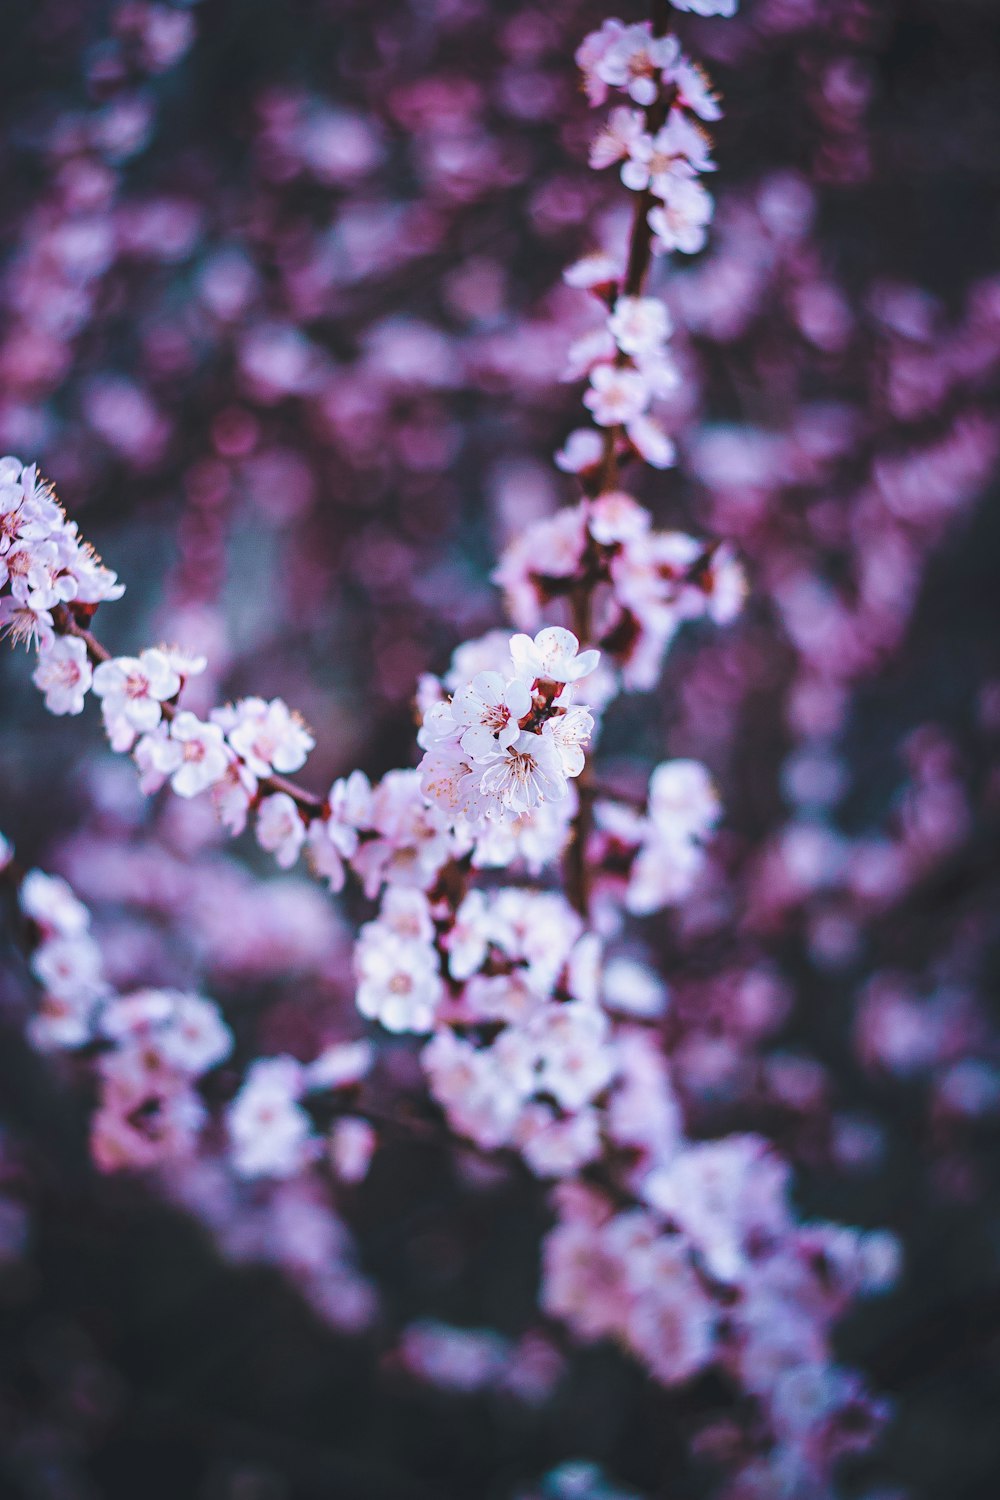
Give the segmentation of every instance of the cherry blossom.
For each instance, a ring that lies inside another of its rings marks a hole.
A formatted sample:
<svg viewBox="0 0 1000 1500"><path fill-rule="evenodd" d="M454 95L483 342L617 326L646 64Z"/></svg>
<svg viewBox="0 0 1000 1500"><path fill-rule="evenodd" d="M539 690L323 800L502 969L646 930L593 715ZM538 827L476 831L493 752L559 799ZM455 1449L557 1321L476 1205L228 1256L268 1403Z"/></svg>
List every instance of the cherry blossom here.
<svg viewBox="0 0 1000 1500"><path fill-rule="evenodd" d="M82 713L86 694L90 687L93 675L84 642L77 638L62 637L52 641L41 653L38 666L33 674L33 680L44 694L47 710L57 715Z"/></svg>

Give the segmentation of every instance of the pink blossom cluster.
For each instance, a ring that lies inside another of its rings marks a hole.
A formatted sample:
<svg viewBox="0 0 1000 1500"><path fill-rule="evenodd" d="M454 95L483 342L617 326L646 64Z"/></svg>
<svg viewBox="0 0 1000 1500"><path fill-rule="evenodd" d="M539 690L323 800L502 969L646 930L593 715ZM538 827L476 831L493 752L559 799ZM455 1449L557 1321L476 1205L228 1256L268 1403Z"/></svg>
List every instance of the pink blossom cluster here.
<svg viewBox="0 0 1000 1500"><path fill-rule="evenodd" d="M234 835L252 819L258 844L287 872L303 857L336 894L352 874L378 911L360 926L351 966L356 1013L374 1029L387 1097L369 1108L377 1057L372 1041L332 1041L308 1055L258 1044L238 1075L212 1076L234 1049L229 1023L200 995L153 986L120 996L104 980L85 911L66 888L34 872L19 885L44 998L30 1031L37 1046L93 1051L100 1092L93 1147L101 1168L159 1166L168 1191L198 1212L233 1259L272 1259L289 1268L326 1318L345 1329L369 1324L375 1301L326 1190L343 1195L363 1180L386 1123L436 1129L549 1181L554 1225L543 1244L542 1308L583 1343L609 1338L665 1387L713 1373L741 1395L748 1420L704 1428L699 1443L730 1470L732 1496L829 1493L838 1458L867 1447L885 1412L832 1356L830 1329L855 1298L892 1285L898 1256L892 1238L799 1221L788 1201L789 1166L756 1135L700 1139L698 1110L735 1064L773 1031L787 996L754 952L706 984L715 1030L699 1029L691 996L669 994L626 921L679 906L678 941L727 917L725 874L706 854L723 812L709 769L691 753L658 763L638 797L598 781L593 743L618 690L655 687L668 648L685 622L735 620L747 586L732 546L654 527L650 512L621 488L618 465L637 456L659 470L687 446L719 520L756 559L797 658L793 721L813 747L832 734L851 682L876 654L846 649L890 617L887 594L928 546L918 512L922 493L904 464L882 459L881 480L847 544L869 606L852 614L816 576L797 530L770 549L778 491L828 480L856 431L834 413L807 413L794 443L683 425L687 365L670 342L733 336L783 262L800 256L799 324L828 342L836 310L815 295L789 184L760 209L750 265L724 244L719 265L695 266L665 300L646 292L649 253L701 250L714 206L699 177L715 167L699 123L720 117L712 88L671 37L612 20L586 40L578 55L592 103L625 93L593 148L594 166L617 164L638 205L627 256L599 252L571 268L568 284L594 292L607 316L573 344L569 362L595 426L573 431L557 461L583 488L581 500L514 533L495 575L518 633L468 634L441 679L424 674L417 690L419 765L390 770L374 783L358 769L318 796L292 782L317 742L283 697L243 696L224 706L205 656L170 646L111 657L90 630L97 603L121 594L32 471L6 459L5 626L40 649L35 679L53 713L79 713L93 690L113 750L133 755L145 793L169 786L190 810L172 814L191 839L203 805ZM452 347L430 328L386 320L365 337L362 381L337 369L300 324L353 281L315 252L283 268L293 316L259 316L257 273L239 251L221 252L201 270L204 305L237 342L242 381L260 408L298 402L367 463L387 408L400 406L412 466L439 475L448 455L411 408L460 382ZM389 150L382 132L294 99L272 98L262 113L260 164L273 181L348 185L376 169ZM425 1322L408 1325L394 1358L430 1384L452 1389L547 1392L555 1363L533 1344ZM466 127L477 102L441 84L439 96L401 101L435 191L451 203L472 198L485 166ZM774 859L790 880L769 882L745 928L758 933L818 892L850 888L835 836L811 816L785 830ZM987 441L981 429L930 448L945 514L977 479ZM707 745L743 701L741 645L716 647L730 670L699 694L691 719ZM392 1057L407 1055L423 1075L431 1102L414 1118L405 1086L393 1093ZM253 451L256 420L233 413L215 434L227 460ZM810 1089L809 1070L769 1058L771 1095ZM347 235L358 261L386 227L376 211ZM488 387L505 356L485 335L473 357ZM208 475L192 510L213 513L228 479ZM930 796L910 820L930 838L941 823ZM399 552L368 553L391 593ZM677 9L731 16L731 0L691 0ZM208 924L209 948L224 950L225 909ZM610 1494L598 1476L581 1475L575 1494ZM679 419L670 437L650 411L654 401ZM267 475L295 496L294 466ZM886 514L905 515L893 553ZM564 1473L545 1493L575 1493ZM864 549L883 538L882 568Z"/></svg>
<svg viewBox="0 0 1000 1500"><path fill-rule="evenodd" d="M594 640L619 670L624 686L648 691L658 679L666 651L684 622L707 617L720 624L730 623L741 610L745 589L743 570L731 549L724 544L703 543L680 531L653 531L649 512L623 491L606 492L530 527L507 548L494 574L514 621L531 630L555 601L571 601L584 588L590 593Z"/></svg>
<svg viewBox="0 0 1000 1500"><path fill-rule="evenodd" d="M886 1407L867 1394L857 1376L833 1363L829 1330L853 1299L891 1287L898 1270L898 1246L891 1235L855 1231L828 1224L797 1224L787 1201L787 1169L760 1138L734 1135L717 1142L687 1144L648 1174L639 1192L645 1206L621 1210L602 1192L570 1183L556 1191L558 1221L545 1242L542 1304L568 1322L579 1341L615 1339L667 1384L678 1384L715 1365L756 1403L765 1433L746 1447L734 1426L705 1429L698 1441L704 1453L724 1452L735 1472L728 1493L826 1493L838 1458L864 1449L886 1416Z"/></svg>

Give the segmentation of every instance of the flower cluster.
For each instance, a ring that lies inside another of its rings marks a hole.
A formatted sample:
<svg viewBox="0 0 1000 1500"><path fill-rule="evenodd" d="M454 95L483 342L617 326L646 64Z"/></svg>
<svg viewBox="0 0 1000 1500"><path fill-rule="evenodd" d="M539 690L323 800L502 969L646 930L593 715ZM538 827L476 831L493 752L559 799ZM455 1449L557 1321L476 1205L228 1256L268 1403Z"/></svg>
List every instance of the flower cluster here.
<svg viewBox="0 0 1000 1500"><path fill-rule="evenodd" d="M425 753L420 768L421 786L428 799L456 822L460 821L474 829L489 821L512 821L547 802L558 802L566 797L568 780L579 776L584 767L584 750L595 725L589 709L572 703L573 685L596 668L600 654L592 649L579 654L579 640L567 629L548 627L533 637L514 635L506 671L478 671L469 681L458 684L450 697L429 707L417 738Z"/></svg>
<svg viewBox="0 0 1000 1500"><path fill-rule="evenodd" d="M649 1174L639 1191L647 1206L618 1211L601 1192L568 1183L555 1191L558 1219L545 1244L542 1304L565 1320L583 1343L609 1338L623 1344L662 1384L678 1384L713 1364L737 1382L757 1406L767 1440L745 1450L736 1463L758 1482L789 1483L791 1493L823 1493L833 1464L846 1453L863 1450L887 1415L885 1405L869 1397L857 1377L832 1362L830 1328L853 1298L885 1292L898 1274L898 1247L891 1235L847 1230L831 1224L796 1224L787 1204L787 1171L759 1138L733 1136L723 1141L683 1146L672 1159ZM720 1429L702 1434L705 1451L723 1440Z"/></svg>
<svg viewBox="0 0 1000 1500"><path fill-rule="evenodd" d="M75 714L82 711L84 696L92 681L86 650L80 641L56 644L54 622L69 601L86 616L102 601L119 598L124 589L87 544L81 541L76 525L68 520L49 487L41 482L36 469L10 456L0 459L0 635L38 648L40 657L35 679L53 714Z"/></svg>
<svg viewBox="0 0 1000 1500"><path fill-rule="evenodd" d="M535 627L542 613L556 601L571 600L582 587L592 592L593 636L604 654L620 668L625 687L651 689L659 674L664 654L681 626L687 621L707 617L720 624L730 623L740 611L745 593L744 573L731 548L725 544L705 544L680 531L654 531L648 511L626 493L613 490L530 526L508 546L494 574L514 620L526 630Z"/></svg>
<svg viewBox="0 0 1000 1500"><path fill-rule="evenodd" d="M720 105L702 71L685 56L675 36L655 34L651 22L627 25L611 19L584 40L576 55L590 104L603 105L612 89L632 102L614 107L591 147L590 162L596 170L620 163L621 182L639 196L637 215L647 221L653 254L695 253L704 247L715 204L699 178L715 170L710 141L701 123L720 119ZM674 443L650 410L652 404L670 396L680 384L680 374L667 346L674 325L662 300L641 294L633 265L620 265L613 256L597 253L573 265L565 275L570 285L590 289L608 310L602 325L579 339L570 351L567 379L588 375L590 386L583 400L598 427L609 433L603 444L615 445L615 430L622 432L631 448L654 468L666 468L676 460ZM586 439L577 439L576 448L594 451Z"/></svg>
<svg viewBox="0 0 1000 1500"><path fill-rule="evenodd" d="M644 798L598 784L589 753L605 707L618 689L654 687L666 649L687 620L732 621L742 605L745 578L731 546L653 527L651 514L619 486L618 461L638 455L657 470L675 462L675 443L660 419L688 367L670 348L693 327L691 292L667 305L644 288L650 252L700 251L714 206L700 179L715 168L702 126L721 113L708 82L671 37L612 20L586 40L578 56L592 103L624 94L592 148L592 166L617 165L637 207L627 255L589 255L565 279L596 294L603 320L571 346L569 377L589 379L584 401L595 426L571 432L557 464L579 478L584 499L515 533L496 574L518 634L497 630L460 644L445 675L419 681L419 765L389 771L375 784L356 770L318 797L290 781L314 748L314 736L282 698L246 697L224 706L205 657L164 646L110 658L90 631L96 604L122 590L95 561L89 585L69 543L89 559L53 498L17 460L5 460L7 631L41 648L35 678L53 713L79 713L92 688L113 749L134 756L145 792L167 785L182 799L173 832L183 850L202 839L202 805L235 835L252 819L258 843L287 871L303 857L335 893L352 873L378 912L360 927L351 965L331 946L316 965L320 988L399 1041L384 1049L388 1107L366 1111L362 1090L374 1073L371 1043L337 1042L318 1052L286 1042L204 1089L201 1082L234 1047L218 1009L197 995L148 987L120 997L104 981L85 915L66 888L35 873L22 885L22 908L35 926L32 964L47 993L31 1030L37 1046L93 1048L100 1091L93 1150L102 1169L169 1163L170 1191L192 1204L236 1258L272 1258L295 1269L308 1297L338 1326L360 1328L372 1318L371 1292L345 1253L346 1231L318 1189L361 1182L384 1123L427 1125L503 1158L488 1165L462 1148L470 1181L504 1173L513 1154L550 1183L555 1223L544 1244L543 1309L584 1342L610 1337L665 1386L712 1370L738 1390L749 1421L703 1431L702 1450L728 1454L737 1494L823 1494L837 1456L865 1443L883 1413L832 1359L829 1330L854 1297L892 1283L896 1250L889 1239L798 1221L787 1203L788 1168L757 1136L709 1134L695 1112L732 1057L739 1009L756 1040L781 1010L783 988L749 963L725 990L729 1031L701 1037L630 937L625 919L680 905L693 895L722 806L705 766L690 757L656 765ZM453 347L427 326L386 321L366 336L357 383L333 370L323 343L287 321L243 319L256 297L254 266L228 251L200 270L209 319L237 326L237 361L250 405L297 404L351 455L373 465L392 408L416 472L446 470L449 442L424 419L436 393L458 384ZM359 181L389 150L380 131L288 98L269 101L260 134L263 169L284 180ZM533 1346L419 1322L405 1331L395 1359L445 1389L548 1389L532 1365ZM426 98L393 99L391 109L413 129L441 203L476 197L487 162L466 126L476 106L439 80ZM303 229L289 305L325 316L357 259L387 236L378 206L352 224L320 251ZM797 572L797 539L768 583L814 678L832 670L820 626L836 614ZM256 415L221 412L212 440L232 469L257 443ZM295 464L259 464L268 505L296 507ZM201 521L218 510L229 472L222 461L190 486ZM502 341L483 334L466 363L490 390L503 364ZM597 1473L569 1469L546 1482L550 1494L608 1494ZM399 558L373 527L367 557L390 595ZM775 1091L809 1087L808 1070L770 1060L760 1070ZM830 848L805 838L779 854L800 872L822 866ZM422 1075L436 1107L418 1118L393 1108ZM883 471L885 505L913 506L912 476ZM214 945L230 963L246 928L225 940L226 900L217 896ZM480 308L489 266L451 292L456 306ZM679 10L732 15L735 0L674 0ZM538 47L525 17L512 18L511 49ZM884 1047L877 1005L864 1044ZM710 488L712 442L694 453ZM512 1356L527 1368L504 1382L499 1365Z"/></svg>

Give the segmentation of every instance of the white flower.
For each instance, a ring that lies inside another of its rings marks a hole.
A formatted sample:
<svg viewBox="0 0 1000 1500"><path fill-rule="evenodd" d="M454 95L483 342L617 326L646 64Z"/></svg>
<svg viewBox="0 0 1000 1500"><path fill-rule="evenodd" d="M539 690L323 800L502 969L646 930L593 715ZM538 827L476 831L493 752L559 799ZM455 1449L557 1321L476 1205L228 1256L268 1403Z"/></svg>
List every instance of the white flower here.
<svg viewBox="0 0 1000 1500"><path fill-rule="evenodd" d="M142 652L139 657L121 657L99 664L93 674L93 691L101 699L106 725L113 744L118 737L117 730L127 738L127 730L142 733L152 730L161 720L163 703L174 697L180 690L181 680L164 651L152 648Z"/></svg>
<svg viewBox="0 0 1000 1500"><path fill-rule="evenodd" d="M314 819L309 827L308 842L311 861L316 873L327 881L332 892L340 892L345 882L345 862L353 856L358 846L358 830L370 824L372 797L370 784L363 772L356 770L346 779L338 779L332 787L328 799L330 811L326 817Z"/></svg>
<svg viewBox="0 0 1000 1500"><path fill-rule="evenodd" d="M624 89L635 102L643 106L650 106L657 98L660 74L675 61L679 48L676 38L671 36L653 38L648 22L625 27L594 66L595 73L606 84Z"/></svg>
<svg viewBox="0 0 1000 1500"><path fill-rule="evenodd" d="M572 632L561 627L546 627L531 638L524 634L516 634L511 638L510 649L516 673L527 682L538 680L560 683L572 683L594 671L599 663L600 652L592 648L579 654L579 641Z"/></svg>
<svg viewBox="0 0 1000 1500"><path fill-rule="evenodd" d="M555 464L562 472L578 474L601 464L604 453L604 441L601 435L589 427L573 430L568 436L563 446L555 455Z"/></svg>
<svg viewBox="0 0 1000 1500"><path fill-rule="evenodd" d="M558 714L544 724L543 733L556 747L563 773L566 777L575 778L582 772L585 760L583 747L589 743L594 727L593 715L584 707L571 707L563 713Z"/></svg>
<svg viewBox="0 0 1000 1500"><path fill-rule="evenodd" d="M529 713L532 703L530 689L519 677L506 682L499 672L480 672L468 684L455 693L450 710L461 731L459 743L465 755L478 759L508 748L520 735L519 721Z"/></svg>
<svg viewBox="0 0 1000 1500"><path fill-rule="evenodd" d="M590 376L590 388L584 393L583 402L592 413L596 424L604 427L623 425L642 414L649 404L650 392L645 379L636 369L601 363L593 369Z"/></svg>
<svg viewBox="0 0 1000 1500"><path fill-rule="evenodd" d="M615 1074L614 1056L609 1045L609 1026L606 1014L599 1007L581 1002L571 1002L562 1004L550 1004L528 1022L528 1033L538 1049L540 1068L538 1091L551 1094L562 1108L574 1112L589 1103L608 1086Z"/></svg>
<svg viewBox="0 0 1000 1500"><path fill-rule="evenodd" d="M354 1184L361 1182L366 1176L377 1141L375 1131L368 1121L358 1117L345 1117L337 1119L331 1128L328 1145L329 1157L336 1176L345 1183Z"/></svg>
<svg viewBox="0 0 1000 1500"><path fill-rule="evenodd" d="M235 837L244 831L249 811L258 789L258 780L245 764L234 756L227 764L224 774L211 785L212 801L221 825Z"/></svg>
<svg viewBox="0 0 1000 1500"><path fill-rule="evenodd" d="M541 734L522 732L513 744L483 760L479 784L481 792L496 804L500 812L524 813L545 800L562 798L566 793L566 781L559 752L552 740Z"/></svg>
<svg viewBox="0 0 1000 1500"><path fill-rule="evenodd" d="M76 937L86 932L90 924L90 913L65 881L33 868L26 874L20 885L20 904L22 912L36 924L45 936Z"/></svg>
<svg viewBox="0 0 1000 1500"><path fill-rule="evenodd" d="M280 792L264 798L259 807L256 826L256 836L261 847L274 855L279 866L283 869L289 869L296 861L306 837L306 827L294 799L286 793Z"/></svg>
<svg viewBox="0 0 1000 1500"><path fill-rule="evenodd" d="M677 452L675 443L655 419L647 415L642 415L626 424L626 434L630 442L641 458L653 468L664 469L676 464Z"/></svg>
<svg viewBox="0 0 1000 1500"><path fill-rule="evenodd" d="M611 110L605 125L592 142L590 153L590 166L598 171L628 157L633 143L645 133L645 120L641 111L623 105ZM605 278L609 281L617 280L617 275L613 274ZM568 274L565 279L572 285L581 285L579 281L569 281ZM614 263L607 257L608 264L613 267Z"/></svg>
<svg viewBox="0 0 1000 1500"><path fill-rule="evenodd" d="M651 209L647 221L655 236L652 249L656 255L675 250L690 254L695 253L703 247L707 238L706 227L713 215L714 205L712 197L697 180L677 179L671 185L669 198L662 204Z"/></svg>
<svg viewBox="0 0 1000 1500"><path fill-rule="evenodd" d="M560 1178L574 1175L584 1166L598 1157L602 1148L597 1113L589 1108L569 1117L558 1117L546 1104L528 1104L520 1115L515 1132L515 1141L526 1163L536 1176L544 1178Z"/></svg>
<svg viewBox="0 0 1000 1500"><path fill-rule="evenodd" d="M435 952L429 944L405 939L376 921L363 927L355 953L355 966L359 981L356 1000L359 1012L368 1019L379 1021L388 1031L426 1033L433 1029L436 1011L443 989Z"/></svg>
<svg viewBox="0 0 1000 1500"><path fill-rule="evenodd" d="M375 1050L372 1043L366 1040L333 1044L322 1051L306 1069L306 1082L308 1089L325 1091L351 1087L357 1084L368 1074L375 1059Z"/></svg>
<svg viewBox="0 0 1000 1500"><path fill-rule="evenodd" d="M673 83L677 91L677 103L684 108L689 109L701 119L709 123L721 119L722 112L718 99L712 91L710 81L698 65L683 55L666 72L664 81Z"/></svg>
<svg viewBox="0 0 1000 1500"><path fill-rule="evenodd" d="M161 772L170 776L171 786L176 794L185 798L194 797L223 779L227 774L230 758L221 731L217 725L199 720L196 715L187 710L173 716L168 739L153 742L148 750L149 761Z"/></svg>
<svg viewBox="0 0 1000 1500"><path fill-rule="evenodd" d="M454 979L465 980L480 969L487 955L491 929L490 919L485 896L481 891L473 890L466 895L456 912L453 924L441 942L448 955L448 969Z"/></svg>
<svg viewBox="0 0 1000 1500"><path fill-rule="evenodd" d="M587 332L574 340L567 351L566 362L561 375L563 382L573 383L590 374L596 367L610 364L614 359L616 351L614 341L606 326L602 325Z"/></svg>
<svg viewBox="0 0 1000 1500"><path fill-rule="evenodd" d="M586 255L567 267L563 274L563 279L566 284L578 289L597 291L601 291L606 287L617 284L623 276L625 268L621 261L603 250Z"/></svg>
<svg viewBox="0 0 1000 1500"><path fill-rule="evenodd" d="M234 1168L240 1176L288 1178L298 1173L316 1151L310 1118L298 1103L303 1087L302 1067L293 1058L283 1056L259 1060L252 1065L242 1087L226 1111Z"/></svg>
<svg viewBox="0 0 1000 1500"><path fill-rule="evenodd" d="M447 1029L438 1032L423 1050L420 1060L428 1076L432 1093L445 1110L452 1128L488 1151L508 1143L523 1106L525 1094L507 1072L497 1066L492 1049L479 1050Z"/></svg>
<svg viewBox="0 0 1000 1500"><path fill-rule="evenodd" d="M86 694L92 681L92 671L84 641L74 637L59 637L41 651L38 665L33 673L33 682L44 692L46 708L55 715L78 714L83 710Z"/></svg>
<svg viewBox="0 0 1000 1500"><path fill-rule="evenodd" d="M171 993L172 1008L168 1023L159 1040L166 1060L185 1073L198 1077L216 1066L231 1054L234 1038L215 1004L200 996L182 993Z"/></svg>
<svg viewBox="0 0 1000 1500"><path fill-rule="evenodd" d="M692 12L705 17L717 16L730 18L736 14L739 0L671 0L671 4L677 9L684 12Z"/></svg>
<svg viewBox="0 0 1000 1500"><path fill-rule="evenodd" d="M690 180L695 174L714 170L708 137L681 110L671 110L666 124L653 137L641 134L630 141L628 160L623 164L621 175L624 185L635 191L642 191L648 188L658 197L669 199L679 182Z"/></svg>
<svg viewBox="0 0 1000 1500"><path fill-rule="evenodd" d="M49 994L64 1001L85 1005L98 999L107 992L107 985L103 978L100 954L96 945L87 934L73 937L54 937L42 943L36 950L31 961L31 968L36 977Z"/></svg>
<svg viewBox="0 0 1000 1500"><path fill-rule="evenodd" d="M624 296L618 298L608 322L608 327L618 347L625 353L634 356L658 352L673 331L673 324L666 306L659 298Z"/></svg>
<svg viewBox="0 0 1000 1500"><path fill-rule="evenodd" d="M257 776L267 776L272 769L284 774L299 770L316 742L299 717L279 698L268 703L256 697L238 702L231 710L214 712L213 720L222 725L232 746Z"/></svg>
<svg viewBox="0 0 1000 1500"><path fill-rule="evenodd" d="M22 602L11 596L0 598L0 638L9 637L13 644L24 644L27 648L35 647L42 649L53 641L54 629L52 616L48 609L30 599Z"/></svg>

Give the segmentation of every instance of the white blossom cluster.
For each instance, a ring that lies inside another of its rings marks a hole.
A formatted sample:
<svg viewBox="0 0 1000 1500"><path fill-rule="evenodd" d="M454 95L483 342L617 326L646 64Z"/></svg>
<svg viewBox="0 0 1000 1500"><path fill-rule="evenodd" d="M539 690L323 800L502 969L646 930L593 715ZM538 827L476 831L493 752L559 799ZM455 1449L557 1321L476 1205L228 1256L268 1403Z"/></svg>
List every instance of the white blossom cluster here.
<svg viewBox="0 0 1000 1500"><path fill-rule="evenodd" d="M63 880L33 869L22 876L18 888L20 909L33 931L31 967L42 989L42 998L27 1027L29 1040L41 1051L95 1049L99 1099L91 1126L91 1149L101 1169L141 1168L192 1153L208 1115L196 1089L197 1082L231 1054L233 1036L214 1003L198 995L163 989L145 989L118 996L104 977L100 951L90 931L90 913Z"/></svg>
<svg viewBox="0 0 1000 1500"><path fill-rule="evenodd" d="M720 105L702 71L684 55L674 35L655 35L650 21L629 25L612 18L584 39L576 55L590 104L603 105L612 92L626 97L629 102L615 106L591 146L590 163L597 170L618 164L622 183L641 198L654 256L677 251L691 255L704 247L715 204L700 178L715 170L710 140L702 125L722 118ZM650 408L677 389L681 377L667 346L674 326L662 300L641 294L633 269L607 253L595 253L571 266L564 277L570 285L592 291L607 309L601 326L577 340L570 351L565 379L590 379L584 401L599 429L622 431L635 453L655 468L668 468L676 459L674 444ZM568 465L596 460L605 440L593 432L575 434Z"/></svg>
<svg viewBox="0 0 1000 1500"><path fill-rule="evenodd" d="M285 1179L299 1175L325 1155L340 1180L354 1182L364 1178L375 1144L375 1134L368 1121L347 1112L336 1117L325 1139L305 1105L307 1098L353 1089L363 1080L373 1061L372 1047L364 1041L333 1044L307 1065L288 1055L259 1058L250 1065L239 1091L227 1109L226 1122L233 1167L239 1177Z"/></svg>
<svg viewBox="0 0 1000 1500"><path fill-rule="evenodd" d="M68 520L49 486L41 481L34 466L24 466L18 458L0 457L0 635L39 648L39 663L34 676L51 712L61 715L81 713L85 694L91 683L91 666L82 640L56 640L55 623L60 611L71 601L81 613L90 614L100 602L119 598L124 591L113 572L103 566L91 548L81 540L76 524Z"/></svg>
<svg viewBox="0 0 1000 1500"><path fill-rule="evenodd" d="M457 686L450 697L430 706L417 738L425 753L419 769L422 788L429 800L453 819L475 830L490 821L511 821L544 803L565 799L569 780L578 776L584 767L584 750L595 725L589 709L572 703L573 684L597 668L600 654L594 650L579 652L579 641L569 630L551 626L534 636L516 635L510 640L506 671L481 671Z"/></svg>
<svg viewBox="0 0 1000 1500"><path fill-rule="evenodd" d="M723 813L718 794L703 764L688 760L676 760L659 764L650 778L647 808L643 814L619 802L599 801L595 809L596 834L593 849L599 868L627 869L621 901L628 912L641 916L677 904L690 894L703 868L706 843ZM620 884L621 876L602 882L603 891Z"/></svg>

